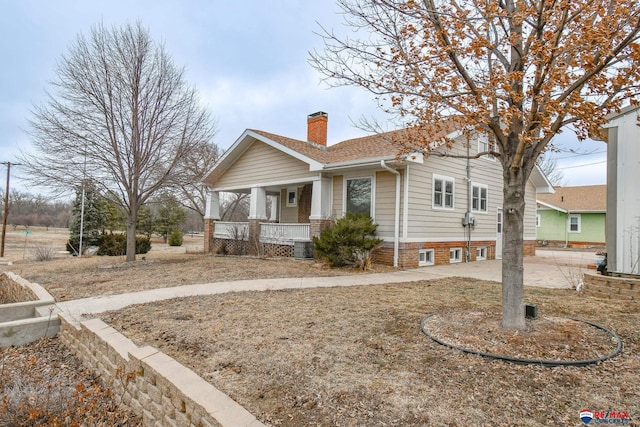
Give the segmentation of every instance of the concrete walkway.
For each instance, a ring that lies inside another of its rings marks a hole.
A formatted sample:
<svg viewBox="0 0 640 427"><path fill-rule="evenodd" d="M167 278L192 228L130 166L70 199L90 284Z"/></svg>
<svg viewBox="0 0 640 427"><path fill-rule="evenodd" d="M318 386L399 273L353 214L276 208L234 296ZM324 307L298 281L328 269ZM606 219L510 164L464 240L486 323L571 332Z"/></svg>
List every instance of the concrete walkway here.
<svg viewBox="0 0 640 427"><path fill-rule="evenodd" d="M284 278L232 281L190 285L156 289L117 295L93 297L56 303L58 309L71 315L78 319L83 315L94 314L123 308L130 305L181 297L218 294L232 292L350 286L396 283L401 283L450 277L466 277L500 282L502 261L497 260L424 267L416 269L370 274L330 277ZM539 250L536 257L525 257L524 282L526 286L532 286L550 288L570 288L577 285L586 266L595 262L595 254L588 252L578 252Z"/></svg>

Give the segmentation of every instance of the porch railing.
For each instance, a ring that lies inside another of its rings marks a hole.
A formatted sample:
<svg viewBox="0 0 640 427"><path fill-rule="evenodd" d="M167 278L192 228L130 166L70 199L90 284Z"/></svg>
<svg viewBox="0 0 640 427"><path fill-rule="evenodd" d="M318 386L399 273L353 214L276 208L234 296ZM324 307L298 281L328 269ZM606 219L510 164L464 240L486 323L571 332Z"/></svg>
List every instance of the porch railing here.
<svg viewBox="0 0 640 427"><path fill-rule="evenodd" d="M286 223L260 223L260 242L265 243L275 243L285 245L293 245L296 240L310 240L310 224Z"/></svg>
<svg viewBox="0 0 640 427"><path fill-rule="evenodd" d="M248 235L248 231L249 231L247 222L223 222L217 221L215 223L214 238L228 239L237 240L242 240L247 241L249 236Z"/></svg>

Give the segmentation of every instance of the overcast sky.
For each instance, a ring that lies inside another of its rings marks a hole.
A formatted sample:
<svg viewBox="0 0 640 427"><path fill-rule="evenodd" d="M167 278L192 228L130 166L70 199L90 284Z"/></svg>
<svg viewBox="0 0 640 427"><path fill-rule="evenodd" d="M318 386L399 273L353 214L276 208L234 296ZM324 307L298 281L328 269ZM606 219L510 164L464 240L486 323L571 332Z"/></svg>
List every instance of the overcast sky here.
<svg viewBox="0 0 640 427"><path fill-rule="evenodd" d="M30 151L27 123L32 106L42 103L50 81L54 78L57 61L80 33L87 34L92 26L101 22L108 26L139 22L150 29L153 38L164 43L177 66L185 66L187 80L199 90L202 101L218 120L218 132L215 142L225 150L248 128L255 128L299 139L306 139L306 115L322 110L329 114L329 144L365 134L351 124L362 116L384 118L377 109L373 96L357 88L328 88L319 74L308 65L308 51L322 48L322 40L315 34L322 26L344 31L338 7L330 0L313 1L299 0L184 0L180 1L102 0L0 0L0 57L4 60L0 70L0 161L14 161L19 150ZM564 148L596 153L584 156L562 151L555 155L569 185L605 184L606 178L606 144L597 142L579 144L570 132L565 132L559 140Z"/></svg>

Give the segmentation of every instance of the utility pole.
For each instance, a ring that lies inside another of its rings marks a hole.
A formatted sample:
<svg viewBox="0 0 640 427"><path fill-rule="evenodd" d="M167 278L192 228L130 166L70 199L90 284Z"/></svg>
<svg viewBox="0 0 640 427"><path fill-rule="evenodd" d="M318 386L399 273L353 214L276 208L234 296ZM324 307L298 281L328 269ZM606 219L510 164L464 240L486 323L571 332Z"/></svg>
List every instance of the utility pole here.
<svg viewBox="0 0 640 427"><path fill-rule="evenodd" d="M17 163L5 162L0 162L2 164L6 165L7 167L6 185L4 205L3 223L2 226L2 235L0 251L0 258L4 256L5 245L6 227L7 221L9 200L9 196L10 170L12 165L16 166L21 164Z"/></svg>

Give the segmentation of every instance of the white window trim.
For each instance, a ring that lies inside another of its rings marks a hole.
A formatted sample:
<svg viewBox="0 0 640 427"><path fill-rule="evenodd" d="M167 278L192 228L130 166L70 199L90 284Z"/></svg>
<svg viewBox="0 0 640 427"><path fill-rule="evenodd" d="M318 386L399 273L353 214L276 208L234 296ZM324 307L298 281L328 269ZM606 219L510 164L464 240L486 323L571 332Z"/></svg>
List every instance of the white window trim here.
<svg viewBox="0 0 640 427"><path fill-rule="evenodd" d="M456 192L455 187L455 178L450 177L442 175L434 174L433 173L432 180L431 196L432 200L432 210L440 210L453 211L455 208L455 196ZM435 180L443 180L443 187L442 200L443 206L437 206L435 203ZM448 207L444 206L445 202L445 195L446 181L452 182L452 206Z"/></svg>
<svg viewBox="0 0 640 427"><path fill-rule="evenodd" d="M490 151L495 151L495 144L489 136L485 134L481 134L478 138L477 143L477 151L478 153ZM493 162L497 161L496 160L495 156L491 155L485 155L480 158L482 158Z"/></svg>
<svg viewBox="0 0 640 427"><path fill-rule="evenodd" d="M420 249L419 251L418 264L420 266L429 266L434 265L434 261L435 253L434 249ZM427 259L426 253L431 253L430 260L431 261L420 261L420 255L424 253L425 255L425 260Z"/></svg>
<svg viewBox="0 0 640 427"><path fill-rule="evenodd" d="M450 248L450 263L458 263L462 262L462 248ZM456 257L454 258L451 257L451 253L452 251L456 251L455 252ZM459 257L456 256L459 255Z"/></svg>
<svg viewBox="0 0 640 427"><path fill-rule="evenodd" d="M347 212L347 180L364 179L371 179L371 199L370 214L371 220L375 222L375 195L376 191L375 180L375 175L360 175L348 176L344 175L343 180L342 215L345 216Z"/></svg>
<svg viewBox="0 0 640 427"><path fill-rule="evenodd" d="M575 233L573 234L581 233L581 214L569 214L567 221L568 221L567 228L568 233ZM573 218L577 218L577 230L571 230L571 219Z"/></svg>
<svg viewBox="0 0 640 427"><path fill-rule="evenodd" d="M480 189L484 188L486 191L485 210L481 210L480 208L476 209L471 209L473 213L478 213L485 214L489 212L489 190L488 185L474 182L471 183L472 199L472 203L473 201L473 188L476 187ZM480 190L479 191L478 206L480 206L481 205ZM472 205L473 207L473 202Z"/></svg>
<svg viewBox="0 0 640 427"><path fill-rule="evenodd" d="M297 187L290 187L292 188L287 188L286 199L286 207L297 207L297 198L298 194ZM294 192L295 194L293 203L290 203L289 198L290 193Z"/></svg>
<svg viewBox="0 0 640 427"><path fill-rule="evenodd" d="M482 260L486 260L487 248L486 246L481 246L483 247L477 247L476 250L476 260L478 261ZM480 255L480 252L484 252L484 255Z"/></svg>
<svg viewBox="0 0 640 427"><path fill-rule="evenodd" d="M541 225L541 214L536 214L536 226L538 229Z"/></svg>

